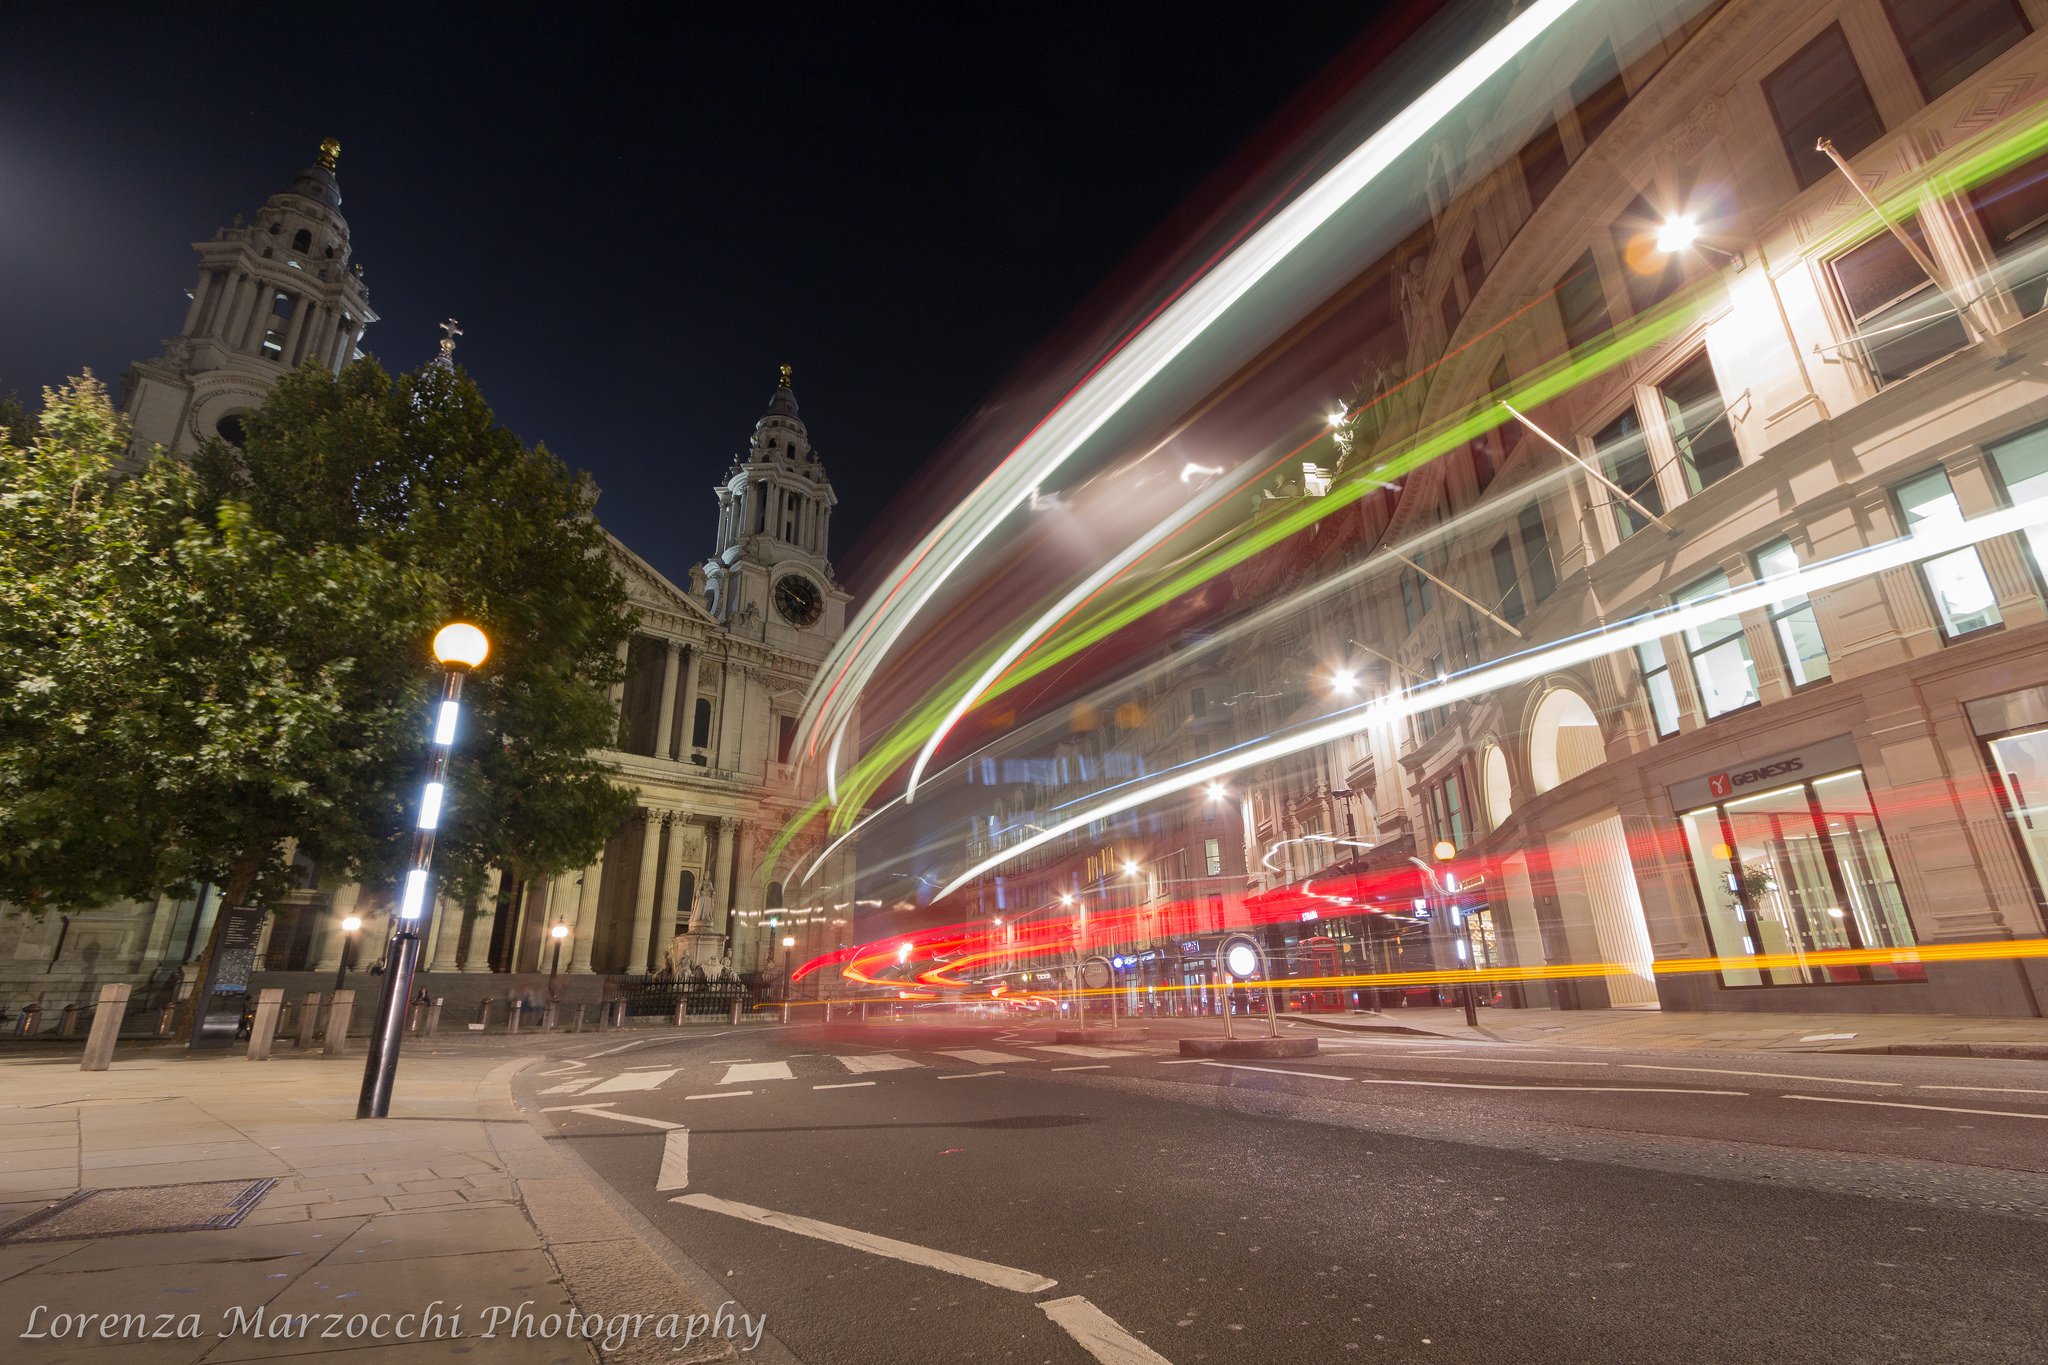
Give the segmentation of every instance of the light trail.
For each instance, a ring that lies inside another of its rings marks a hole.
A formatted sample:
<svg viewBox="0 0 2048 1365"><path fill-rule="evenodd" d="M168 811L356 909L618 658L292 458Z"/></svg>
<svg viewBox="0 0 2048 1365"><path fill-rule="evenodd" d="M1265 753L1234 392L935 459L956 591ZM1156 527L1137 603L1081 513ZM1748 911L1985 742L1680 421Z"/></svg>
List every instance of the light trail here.
<svg viewBox="0 0 2048 1365"><path fill-rule="evenodd" d="M1209 760L1098 803L969 868L940 891L938 898L1062 835L1137 806L1336 739L1391 724L1416 712L1465 700L1738 613L1767 607L1794 591L1812 594L1884 571L2048 523L2048 500L2024 504L1850 553L1753 584L1742 585L1711 599L1679 608L1663 608L1624 623L1516 657L1505 662L1375 700L1319 724L1254 744L1225 758Z"/></svg>
<svg viewBox="0 0 2048 1365"><path fill-rule="evenodd" d="M931 599L997 526L1249 291L1520 53L1574 8L1580 0L1537 0L1357 147L1165 309L1158 318L1102 364L1073 397L1049 415L993 474L920 544L883 600L860 614L848 648L834 650L805 704L804 725L809 737L840 722L881 661Z"/></svg>

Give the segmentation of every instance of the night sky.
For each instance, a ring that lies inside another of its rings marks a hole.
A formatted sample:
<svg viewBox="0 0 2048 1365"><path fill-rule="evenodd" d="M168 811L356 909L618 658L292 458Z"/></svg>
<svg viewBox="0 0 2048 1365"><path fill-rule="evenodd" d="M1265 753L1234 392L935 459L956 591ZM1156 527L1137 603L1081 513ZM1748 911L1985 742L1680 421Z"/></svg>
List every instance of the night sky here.
<svg viewBox="0 0 2048 1365"><path fill-rule="evenodd" d="M459 355L509 426L598 478L605 524L678 582L712 546L715 481L752 431L784 361L839 496L832 550L857 587L894 540L884 508L982 402L1090 296L1145 268L1141 248L1247 142L1359 33L1372 6L1024 5L869 13L850 7L677 7L666 17L594 5L545 11L479 6L89 6L12 3L0 87L0 390L34 391L88 365L111 383L179 326L197 264L188 247L287 185L326 135L340 139L343 209L379 315L364 345L390 368L414 368L433 354L437 321L453 314L467 330Z"/></svg>

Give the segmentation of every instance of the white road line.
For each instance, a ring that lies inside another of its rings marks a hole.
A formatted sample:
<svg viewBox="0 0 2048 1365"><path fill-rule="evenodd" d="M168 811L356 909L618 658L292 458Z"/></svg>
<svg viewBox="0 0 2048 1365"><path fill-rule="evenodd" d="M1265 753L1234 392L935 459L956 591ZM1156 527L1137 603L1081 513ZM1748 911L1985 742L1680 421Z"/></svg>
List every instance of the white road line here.
<svg viewBox="0 0 2048 1365"><path fill-rule="evenodd" d="M642 1091L655 1089L678 1073L676 1068L664 1068L657 1070L648 1070L625 1072L597 1083L583 1093L587 1095L628 1091Z"/></svg>
<svg viewBox="0 0 2048 1365"><path fill-rule="evenodd" d="M721 1081L721 1085L792 1078L792 1069L786 1061L730 1065Z"/></svg>
<svg viewBox="0 0 2048 1365"><path fill-rule="evenodd" d="M1061 1066L1049 1068L1051 1072L1064 1072L1106 1069L1110 1069L1109 1064L1105 1063Z"/></svg>
<svg viewBox="0 0 2048 1365"><path fill-rule="evenodd" d="M678 1196L672 1202L730 1216L807 1237L969 1278L992 1286L1030 1295L1055 1287L1058 1281L1027 1271L924 1247L832 1224L700 1194Z"/></svg>
<svg viewBox="0 0 2048 1365"><path fill-rule="evenodd" d="M1337 1081L1348 1081L1354 1078L1347 1076L1267 1067L1203 1059L1204 1064L1216 1067Z"/></svg>
<svg viewBox="0 0 2048 1365"><path fill-rule="evenodd" d="M565 1111L589 1115L662 1130L679 1130L683 1125L658 1119L622 1113L614 1112L609 1102L600 1105L586 1106L568 1106Z"/></svg>
<svg viewBox="0 0 2048 1365"><path fill-rule="evenodd" d="M1083 1296L1072 1296L1039 1302L1037 1306L1097 1361L1104 1365L1170 1365L1169 1361L1133 1336Z"/></svg>
<svg viewBox="0 0 2048 1365"><path fill-rule="evenodd" d="M685 1189L688 1184L688 1129L675 1125L665 1134L663 1154L655 1188L659 1192Z"/></svg>
<svg viewBox="0 0 2048 1365"><path fill-rule="evenodd" d="M1162 1059L1158 1064L1167 1065L1182 1065L1201 1064L1209 1059L1203 1058Z"/></svg>
<svg viewBox="0 0 2048 1365"><path fill-rule="evenodd" d="M583 1068L584 1064L579 1061L572 1061L566 1066L539 1073L540 1078L547 1078L572 1073Z"/></svg>
<svg viewBox="0 0 2048 1365"><path fill-rule="evenodd" d="M914 1068L924 1068L925 1063L885 1053L869 1055L841 1055L836 1058L846 1070L853 1074L862 1074L867 1072Z"/></svg>
<svg viewBox="0 0 2048 1365"><path fill-rule="evenodd" d="M2048 1120L2048 1112L1998 1111L1979 1109L1833 1097L1819 1097L1799 1095L1788 1095L1781 1098L1792 1100L1897 1108L1930 1112L1942 1112L1986 1116L1998 1116L2042 1120Z"/></svg>
<svg viewBox="0 0 2048 1365"><path fill-rule="evenodd" d="M969 1073L943 1073L938 1075L936 1079L943 1081L1001 1075L1006 1074L1003 1070L987 1070Z"/></svg>
<svg viewBox="0 0 2048 1365"><path fill-rule="evenodd" d="M625 1067L624 1071L636 1071L660 1069L666 1064L638 1064L633 1066Z"/></svg>
<svg viewBox="0 0 2048 1365"><path fill-rule="evenodd" d="M1012 1054L982 1049L940 1050L940 1054L978 1065L986 1065L998 1063L1029 1062L1034 1059Z"/></svg>
<svg viewBox="0 0 2048 1365"><path fill-rule="evenodd" d="M697 1100L732 1097L738 1097L751 1095L756 1092L749 1090L740 1090L738 1091L725 1091L688 1095L684 1096L684 1100Z"/></svg>
<svg viewBox="0 0 2048 1365"><path fill-rule="evenodd" d="M721 1065L745 1063L753 1059L742 1058L740 1059L707 1059L708 1064L713 1065Z"/></svg>
<svg viewBox="0 0 2048 1365"><path fill-rule="evenodd" d="M1350 1077L1366 1085L1378 1085L1508 1091L1646 1094L1679 1094L1713 1096L1746 1097L1750 1092L1728 1090L1641 1086L1600 1086L1569 1084L1547 1085L1520 1085L1500 1083L1466 1083L1439 1081L1405 1080L1371 1077Z"/></svg>
<svg viewBox="0 0 2048 1365"><path fill-rule="evenodd" d="M1139 1055L1135 1050L1081 1045L1059 1045L1029 1045L1032 1050L1081 1057L1114 1057Z"/></svg>
<svg viewBox="0 0 2048 1365"><path fill-rule="evenodd" d="M2011 1093L2035 1095L2048 1095L2048 1090L2005 1087L1970 1086L1923 1084L1916 1087L1921 1089L1947 1091L1971 1091L1979 1093Z"/></svg>
<svg viewBox="0 0 2048 1365"><path fill-rule="evenodd" d="M652 1039L642 1039L583 1055L587 1058L593 1058L612 1055L658 1040Z"/></svg>
<svg viewBox="0 0 2048 1365"><path fill-rule="evenodd" d="M876 1085L876 1081L856 1081L839 1083L815 1084L811 1087L815 1090L834 1090L844 1088L870 1087Z"/></svg>
<svg viewBox="0 0 2048 1365"><path fill-rule="evenodd" d="M1663 1071L1734 1075L1778 1079L1795 1079L1814 1082L1889 1087L1896 1087L1901 1084L1897 1082L1865 1080L1786 1073L1769 1073L1745 1070L1648 1064L1618 1064L1628 1069L1647 1069Z"/></svg>
<svg viewBox="0 0 2048 1365"><path fill-rule="evenodd" d="M594 1105L577 1104L542 1107L541 1112L578 1112L595 1113L610 1108L613 1102L604 1102Z"/></svg>
<svg viewBox="0 0 2048 1365"><path fill-rule="evenodd" d="M1614 1065L1608 1062L1588 1061L1561 1061L1483 1057L1455 1054L1429 1054L1430 1060L1451 1060L1479 1064L1506 1064L1554 1066L1604 1067ZM1690 1070L1693 1068L1667 1068L1679 1070ZM1421 1056L1425 1054L1409 1054L1413 1056ZM1751 1074L1747 1073L1729 1073L1734 1074Z"/></svg>
<svg viewBox="0 0 2048 1365"><path fill-rule="evenodd" d="M536 1093L544 1095L565 1094L574 1094L597 1081L598 1077L584 1077L543 1089Z"/></svg>

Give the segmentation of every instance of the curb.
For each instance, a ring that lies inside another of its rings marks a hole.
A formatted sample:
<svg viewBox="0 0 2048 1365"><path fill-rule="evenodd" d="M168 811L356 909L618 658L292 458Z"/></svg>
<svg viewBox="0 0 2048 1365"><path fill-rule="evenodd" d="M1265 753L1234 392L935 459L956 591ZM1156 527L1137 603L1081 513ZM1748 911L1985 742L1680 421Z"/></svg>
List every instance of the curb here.
<svg viewBox="0 0 2048 1365"><path fill-rule="evenodd" d="M1944 1057L1964 1057L2015 1060L2048 1061L2048 1045L2021 1043L1899 1043L1810 1050L1817 1052L1845 1053L1850 1054Z"/></svg>
<svg viewBox="0 0 2048 1365"><path fill-rule="evenodd" d="M1319 1040L1312 1038L1279 1038L1267 1037L1250 1039L1188 1038L1179 1040L1179 1052L1183 1057L1290 1058L1313 1056L1319 1054Z"/></svg>
<svg viewBox="0 0 2048 1365"><path fill-rule="evenodd" d="M1452 1038L1457 1036L1444 1034L1431 1030L1390 1023L1351 1023L1305 1016L1293 1016L1289 1022L1295 1025L1325 1028L1343 1032L1385 1033L1434 1038Z"/></svg>

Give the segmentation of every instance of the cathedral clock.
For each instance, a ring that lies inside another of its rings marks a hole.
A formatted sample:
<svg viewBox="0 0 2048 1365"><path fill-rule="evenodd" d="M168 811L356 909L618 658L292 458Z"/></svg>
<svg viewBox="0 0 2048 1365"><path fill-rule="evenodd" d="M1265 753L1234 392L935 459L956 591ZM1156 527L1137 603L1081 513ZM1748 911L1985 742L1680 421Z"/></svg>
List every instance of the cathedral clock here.
<svg viewBox="0 0 2048 1365"><path fill-rule="evenodd" d="M797 574L787 574L774 584L773 597L776 608L786 621L801 628L814 625L823 613L824 602L819 589L807 578Z"/></svg>

